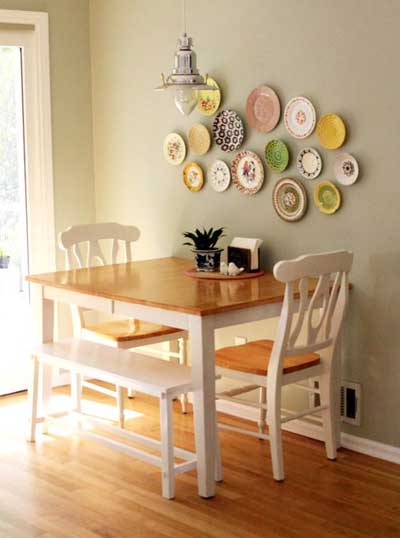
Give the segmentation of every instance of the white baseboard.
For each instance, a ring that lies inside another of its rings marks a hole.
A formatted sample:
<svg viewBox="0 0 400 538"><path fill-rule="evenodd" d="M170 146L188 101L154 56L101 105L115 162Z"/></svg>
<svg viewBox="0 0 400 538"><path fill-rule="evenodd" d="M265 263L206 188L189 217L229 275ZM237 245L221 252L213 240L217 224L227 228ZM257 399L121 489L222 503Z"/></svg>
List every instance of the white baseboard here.
<svg viewBox="0 0 400 538"><path fill-rule="evenodd" d="M343 432L341 435L341 446L348 449L398 464L400 464L400 448L363 438ZM258 410L235 402L217 400L217 410L224 413L256 422L258 417ZM282 425L282 429L317 440L323 441L323 435L320 427L301 420L294 420L290 422Z"/></svg>

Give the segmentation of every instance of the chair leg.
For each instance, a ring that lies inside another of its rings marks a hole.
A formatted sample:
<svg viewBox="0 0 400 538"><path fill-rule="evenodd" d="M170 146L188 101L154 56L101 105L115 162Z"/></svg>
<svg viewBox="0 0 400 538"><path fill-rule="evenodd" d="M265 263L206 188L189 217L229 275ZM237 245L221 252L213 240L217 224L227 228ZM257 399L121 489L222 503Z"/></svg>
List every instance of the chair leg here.
<svg viewBox="0 0 400 538"><path fill-rule="evenodd" d="M31 361L31 365L32 371L30 384L28 392L28 422L27 437L27 441L31 442L35 442L36 438L37 417L38 407L38 396L39 374L39 362L36 357L32 357Z"/></svg>
<svg viewBox="0 0 400 538"><path fill-rule="evenodd" d="M338 417L335 411L336 400L332 385L332 377L328 372L319 377L319 382L321 405L326 405L327 409L323 410L321 413L323 424L324 437L326 450L327 459L335 460L337 456L337 426L336 421Z"/></svg>
<svg viewBox="0 0 400 538"><path fill-rule="evenodd" d="M259 401L260 407L259 411L258 430L259 434L263 435L265 433L266 419L266 410L264 406L266 405L266 387L260 387L259 390ZM261 438L260 436L260 440L264 440Z"/></svg>
<svg viewBox="0 0 400 538"><path fill-rule="evenodd" d="M116 397L117 403L118 421L120 428L124 428L124 396L123 387L119 386L116 386Z"/></svg>
<svg viewBox="0 0 400 538"><path fill-rule="evenodd" d="M283 451L282 444L281 417L281 388L277 383L268 384L267 397L267 421L269 429L269 434L271 455L273 471L273 478L277 481L284 481Z"/></svg>
<svg viewBox="0 0 400 538"><path fill-rule="evenodd" d="M130 388L128 388L128 398L133 399L135 397L135 393L134 389Z"/></svg>
<svg viewBox="0 0 400 538"><path fill-rule="evenodd" d="M222 466L221 457L220 442L219 438L218 425L217 418L216 420L215 429L216 427L215 440L216 445L215 448L215 478L216 482L222 482L223 480Z"/></svg>
<svg viewBox="0 0 400 538"><path fill-rule="evenodd" d="M188 362L187 345L187 339L185 338L180 338L179 341L179 364L186 366L187 366ZM181 409L183 414L187 413L188 400L188 396L186 393L181 395L180 399L181 403Z"/></svg>
<svg viewBox="0 0 400 538"><path fill-rule="evenodd" d="M172 400L164 394L162 394L160 400L160 412L161 434L161 449L162 471L162 494L164 498L171 499L175 497L175 480L174 457L173 434L173 413Z"/></svg>
<svg viewBox="0 0 400 538"><path fill-rule="evenodd" d="M71 380L71 388L72 404L73 410L78 413L82 413L82 376L76 372L70 372Z"/></svg>

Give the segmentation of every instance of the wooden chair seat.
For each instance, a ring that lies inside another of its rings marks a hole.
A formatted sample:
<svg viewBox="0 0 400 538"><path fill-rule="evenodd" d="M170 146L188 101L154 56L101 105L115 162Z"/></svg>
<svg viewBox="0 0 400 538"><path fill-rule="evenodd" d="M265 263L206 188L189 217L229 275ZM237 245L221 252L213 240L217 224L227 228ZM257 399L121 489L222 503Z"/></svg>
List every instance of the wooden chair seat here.
<svg viewBox="0 0 400 538"><path fill-rule="evenodd" d="M181 329L160 325L140 320L126 319L121 320L112 320L97 324L86 325L84 330L95 334L115 342L124 342L143 339L159 337L169 335L174 333L181 332Z"/></svg>
<svg viewBox="0 0 400 538"><path fill-rule="evenodd" d="M264 339L251 342L241 345L222 348L216 351L216 364L218 367L230 369L247 373L266 376L268 372L268 366L274 343L273 340ZM288 374L320 364L320 356L315 353L307 353L302 355L286 357L284 360L283 374Z"/></svg>

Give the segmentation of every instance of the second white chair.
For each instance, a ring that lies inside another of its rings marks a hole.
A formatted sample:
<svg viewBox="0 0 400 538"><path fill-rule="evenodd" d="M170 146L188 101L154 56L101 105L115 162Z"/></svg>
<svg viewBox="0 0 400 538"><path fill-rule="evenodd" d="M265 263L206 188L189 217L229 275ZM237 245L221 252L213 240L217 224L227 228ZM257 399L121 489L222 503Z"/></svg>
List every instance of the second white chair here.
<svg viewBox="0 0 400 538"><path fill-rule="evenodd" d="M281 481L284 477L281 426L286 422L317 413L322 416L323 428L327 457L335 460L338 443L339 411L337 376L339 355L337 350L348 298L349 281L348 276L352 266L353 254L344 250L322 254L302 256L296 259L277 263L274 268L274 278L286 284L285 293L276 340L260 340L221 349L216 352L217 374L246 383L246 386L221 393L216 397L250 404L235 396L260 388L260 403L252 405L259 408L259 432L254 432L231 426L220 424L220 427L270 440L274 480ZM281 395L283 386L293 383L319 394L320 405L303 411L293 412L281 409ZM301 382L309 379L319 378L319 389L313 389ZM310 287L311 279L317 279L315 290L311 294ZM299 338L305 331L305 344L299 344ZM265 418L269 429L267 436L264 432Z"/></svg>
<svg viewBox="0 0 400 538"><path fill-rule="evenodd" d="M179 362L182 365L187 365L187 333L179 329L134 319L112 319L101 323L87 324L85 317L85 310L73 305L72 312L75 335L91 341L122 349L129 349L146 346L150 346L162 342L170 342L170 351L164 351L153 347L149 350L151 354ZM106 265L107 261L99 242L107 239L111 244L111 263L132 262L132 243L138 240L141 232L134 226L123 225L116 223L98 223L87 225L71 226L59 235L59 246L65 253L66 269L90 267L96 263ZM124 424L124 401L122 388L117 386L115 391L108 389L89 380L84 379L81 385L91 389L116 398L119 424L122 428ZM182 412L187 413L187 394L181 396ZM119 256L122 245L123 256ZM133 395L132 388L129 395Z"/></svg>

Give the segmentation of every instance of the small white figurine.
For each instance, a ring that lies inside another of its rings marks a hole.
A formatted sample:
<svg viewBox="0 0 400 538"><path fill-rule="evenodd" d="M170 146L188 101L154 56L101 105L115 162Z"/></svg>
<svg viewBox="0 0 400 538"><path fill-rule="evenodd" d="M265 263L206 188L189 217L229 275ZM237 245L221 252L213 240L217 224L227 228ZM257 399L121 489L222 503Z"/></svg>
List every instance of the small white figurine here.
<svg viewBox="0 0 400 538"><path fill-rule="evenodd" d="M225 262L221 262L220 265L220 273L224 275L228 275L228 267L226 263Z"/></svg>
<svg viewBox="0 0 400 538"><path fill-rule="evenodd" d="M243 266L242 268L237 267L235 263L231 262L230 262L228 266L228 274L231 276L236 276L240 274L240 273L244 271L244 270Z"/></svg>

